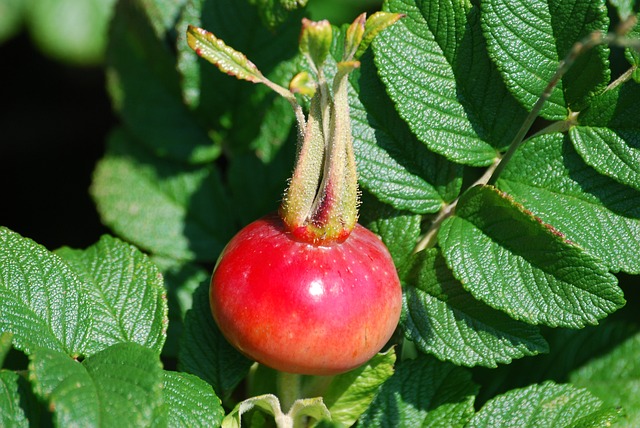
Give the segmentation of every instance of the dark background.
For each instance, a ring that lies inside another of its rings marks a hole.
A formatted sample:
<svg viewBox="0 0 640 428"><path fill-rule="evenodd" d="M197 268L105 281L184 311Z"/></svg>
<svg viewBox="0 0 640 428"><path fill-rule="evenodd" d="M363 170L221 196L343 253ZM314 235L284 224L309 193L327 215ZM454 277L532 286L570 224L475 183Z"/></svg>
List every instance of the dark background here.
<svg viewBox="0 0 640 428"><path fill-rule="evenodd" d="M0 181L2 190L0 196L0 224L53 250L63 245L83 248L95 243L101 234L108 232L101 224L88 191L94 166L103 153L105 137L116 121L105 88L103 70L99 67L79 67L66 65L47 58L35 48L26 34L22 33L0 45L0 95L3 103L0 118Z"/></svg>

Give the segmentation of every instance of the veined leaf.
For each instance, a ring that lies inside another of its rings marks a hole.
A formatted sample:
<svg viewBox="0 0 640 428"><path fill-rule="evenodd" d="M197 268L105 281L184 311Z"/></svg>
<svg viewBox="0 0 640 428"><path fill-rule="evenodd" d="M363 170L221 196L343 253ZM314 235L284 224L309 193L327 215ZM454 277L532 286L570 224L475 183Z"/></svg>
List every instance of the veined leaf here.
<svg viewBox="0 0 640 428"><path fill-rule="evenodd" d="M570 380L574 385L585 388L604 401L605 405L623 407L624 413L616 425L623 427L637 427L640 423L640 366L638 362L640 358L640 334L636 334L620 345L615 347L606 355L597 358L570 374Z"/></svg>
<svg viewBox="0 0 640 428"><path fill-rule="evenodd" d="M481 2L483 31L487 40L487 48L512 94L529 110L533 107L556 71L559 63L569 52L574 44L594 31L607 32L609 23L604 0L490 0ZM609 82L610 72L608 66L609 48L602 44L581 55L555 88L539 114L548 119L563 119L571 111L580 111L586 104L587 100L604 89Z"/></svg>
<svg viewBox="0 0 640 428"><path fill-rule="evenodd" d="M108 141L107 154L98 164L94 173L91 192L104 223L113 229L115 233L147 251L181 260L193 260L214 261L236 228L231 218L229 205L217 172L212 166L187 166L164 160L153 156L142 148L122 130L115 130Z"/></svg>
<svg viewBox="0 0 640 428"><path fill-rule="evenodd" d="M167 410L167 427L198 427L207 428L219 426L224 418L224 410L219 399L215 394L211 386L198 377L185 373L164 371L163 394L163 400Z"/></svg>
<svg viewBox="0 0 640 428"><path fill-rule="evenodd" d="M193 308L186 314L184 331L182 337L179 355L179 369L198 376L212 385L217 395L223 398L227 397L231 392L245 376L253 362L242 355L226 341L212 317L209 302L209 281L203 283L195 292L193 298Z"/></svg>
<svg viewBox="0 0 640 428"><path fill-rule="evenodd" d="M510 194L545 222L553 225L571 240L602 260L610 270L640 273L640 199L640 191L622 185L599 173L584 163L571 145L568 137L558 133L543 135L529 141L519 149L500 176L497 186Z"/></svg>
<svg viewBox="0 0 640 428"><path fill-rule="evenodd" d="M640 115L640 84L633 82L628 82L597 97L585 112L580 114L578 118L579 124L570 130L571 139L576 149L587 163L599 172L623 184L640 190L640 123L638 119Z"/></svg>
<svg viewBox="0 0 640 428"><path fill-rule="evenodd" d="M166 337L167 320L167 300L162 277L156 266L147 257L134 247L105 234L98 243L84 250L65 248L58 250L57 254L67 261L74 271L83 281L94 305L92 313L93 326L85 352L85 356L93 354L108 347L112 344L130 342L139 344L160 353Z"/></svg>
<svg viewBox="0 0 640 428"><path fill-rule="evenodd" d="M217 38L211 33L201 28L189 26L187 30L187 42L197 55L204 58L208 61L217 66L221 71L237 78L255 83L264 82L266 79L253 63L247 59L245 55L228 46L221 40Z"/></svg>
<svg viewBox="0 0 640 428"><path fill-rule="evenodd" d="M356 369L337 376L332 380L326 392L323 396L323 400L330 412L332 422L340 423L351 427L372 402L380 387L387 379L393 375L396 358L395 351L391 349L387 352L377 354L366 364Z"/></svg>
<svg viewBox="0 0 640 428"><path fill-rule="evenodd" d="M480 30L479 10L468 1L421 2L408 0L389 0L385 6L390 11L408 15L380 34L373 43L376 63L381 77L400 115L409 125L414 134L431 150L455 162L476 166L488 166L509 143L526 113L508 92L486 52L485 42Z"/></svg>
<svg viewBox="0 0 640 428"><path fill-rule="evenodd" d="M421 216L397 210L389 205L380 202L373 197L366 193L362 194L362 205L360 209L360 213L359 222L378 235L379 235L389 250L397 270L401 271L404 265L410 257L416 244L417 244L420 233Z"/></svg>
<svg viewBox="0 0 640 428"><path fill-rule="evenodd" d="M414 256L412 265L406 268L402 318L401 324L408 339L412 340L421 351L434 355L441 360L450 361L458 365L496 367L498 362L508 364L514 359L525 356L548 352L548 345L536 327L515 320L473 298L454 277L437 248L419 252Z"/></svg>
<svg viewBox="0 0 640 428"><path fill-rule="evenodd" d="M249 3L257 7L263 24L270 29L274 29L285 21L289 13L297 9L306 6L308 0L249 0Z"/></svg>
<svg viewBox="0 0 640 428"><path fill-rule="evenodd" d="M19 375L12 371L4 370L0 370L0 426L7 427L25 428L29 427L29 422L26 418L23 410L20 406L20 397L18 387L18 381Z"/></svg>
<svg viewBox="0 0 640 428"><path fill-rule="evenodd" d="M177 41L178 62L177 67L182 78L181 82L183 98L197 120L206 127L210 136L221 146L233 154L244 154L248 151L255 152L262 161L269 162L288 138L295 120L291 105L283 98L264 85L254 85L244 81L240 81L216 70L212 65L200 59L186 43L186 31L179 31ZM257 9L250 6L246 0L218 0L213 2L204 0L187 0L176 28L186 29L188 25L204 28L251 60L270 81L285 87L298 71L298 62L301 58L297 49L297 42L300 32L300 19L302 15L300 11L290 12L288 19L275 29L264 29Z"/></svg>
<svg viewBox="0 0 640 428"><path fill-rule="evenodd" d="M588 391L568 385L561 385L549 382L520 389L512 390L487 402L465 427L471 428L513 426L521 428L550 426L557 427L595 427L609 426L618 416L618 410L602 406L602 401L592 395Z"/></svg>
<svg viewBox="0 0 640 428"><path fill-rule="evenodd" d="M394 109L378 77L370 54L366 54L362 57L360 69L353 72L350 81L353 90L349 96L354 148L356 156L359 181L361 186L373 194L380 200L392 205L396 208L422 214L437 212L442 206L444 200L452 200L457 196L461 183L462 168L441 156L429 151L412 133Z"/></svg>
<svg viewBox="0 0 640 428"><path fill-rule="evenodd" d="M220 147L209 138L207 131L189 111L182 101L179 75L176 70L174 56L167 45L160 40L150 20L141 4L145 0L118 1L111 28L107 57L107 84L115 109L120 115L130 132L157 155L194 163L208 163L220 155Z"/></svg>
<svg viewBox="0 0 640 428"><path fill-rule="evenodd" d="M445 220L439 232L438 239L446 260L454 275L475 297L515 318L529 323L576 328L592 324L623 306L625 302L622 291L617 287L617 279L595 258L576 245L568 242L563 235L531 214L507 195L490 186L477 186L467 191L460 199L454 216Z"/></svg>
<svg viewBox="0 0 640 428"><path fill-rule="evenodd" d="M474 413L473 404L478 388L472 381L469 372L452 364L440 362L431 357L421 355L415 360L407 360L399 363L393 376L383 384L374 401L359 421L357 426L369 428L380 427L445 427L464 426Z"/></svg>
<svg viewBox="0 0 640 428"><path fill-rule="evenodd" d="M81 363L58 351L39 349L30 356L29 373L35 392L43 399L49 402L51 407L55 412L55 419L58 426L68 426L75 424L85 427L117 426L125 423L134 426L150 426L157 415L162 402L162 372L158 354L134 343L114 345L89 357Z"/></svg>
<svg viewBox="0 0 640 428"><path fill-rule="evenodd" d="M43 247L5 228L0 228L0 332L8 331L13 333L13 343L16 348L29 354L38 348L45 348L67 353L69 355L78 356L83 354L87 345L88 335L92 328L92 304L84 292L82 282L61 258L49 252Z"/></svg>

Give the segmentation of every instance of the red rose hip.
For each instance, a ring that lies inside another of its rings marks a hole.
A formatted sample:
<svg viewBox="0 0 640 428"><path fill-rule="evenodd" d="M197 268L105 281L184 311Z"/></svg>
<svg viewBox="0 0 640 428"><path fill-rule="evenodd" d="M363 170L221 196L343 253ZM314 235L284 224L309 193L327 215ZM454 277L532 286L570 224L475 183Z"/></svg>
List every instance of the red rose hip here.
<svg viewBox="0 0 640 428"><path fill-rule="evenodd" d="M265 365L284 372L314 375L327 375L340 373L358 367L370 359L387 343L397 326L401 309L401 287L394 265L387 249L377 236L358 224L345 241L324 246L300 241L287 231L282 220L276 214L255 221L243 229L228 243L213 273L210 291L210 300L213 316L227 340L246 355Z"/></svg>

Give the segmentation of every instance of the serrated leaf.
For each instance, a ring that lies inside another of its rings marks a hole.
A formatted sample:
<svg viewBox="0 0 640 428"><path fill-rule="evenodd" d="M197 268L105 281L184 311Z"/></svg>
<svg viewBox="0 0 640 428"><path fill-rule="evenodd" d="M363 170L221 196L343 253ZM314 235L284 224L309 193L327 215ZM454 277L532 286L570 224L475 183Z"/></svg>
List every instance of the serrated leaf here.
<svg viewBox="0 0 640 428"><path fill-rule="evenodd" d="M384 353L379 353L363 366L359 368L337 376L332 380L327 390L323 395L323 400L330 412L332 422L340 423L351 427L372 402L380 386L393 374L396 359L395 350L391 349Z"/></svg>
<svg viewBox="0 0 640 428"><path fill-rule="evenodd" d="M162 355L168 357L177 358L179 347L179 343L184 327L184 318L187 312L192 306L192 297L194 292L201 283L210 279L210 273L194 263L184 263L171 259L159 257L154 257L153 261L159 268L162 274L167 292L169 322L166 341L162 350Z"/></svg>
<svg viewBox="0 0 640 428"><path fill-rule="evenodd" d="M386 3L390 12L403 13L408 15L379 35L373 42L376 63L381 77L400 115L409 125L414 134L431 150L444 156L454 162L477 166L486 166L493 162L498 152L509 144L526 113L509 94L486 52L485 42L480 30L479 10L469 2L426 2L390 0Z"/></svg>
<svg viewBox="0 0 640 428"><path fill-rule="evenodd" d="M407 284L404 289L401 323L406 336L422 351L431 354L444 361L450 361L457 365L497 367L497 363L508 364L514 359L549 351L548 345L536 327L512 319L500 312L474 299L454 277L437 248L415 254L411 266L406 268L404 280Z"/></svg>
<svg viewBox="0 0 640 428"><path fill-rule="evenodd" d="M158 354L134 343L114 345L89 357L81 363L58 351L39 349L30 356L29 375L35 391L41 398L49 402L50 406L55 412L57 426L68 426L75 424L85 427L100 426L117 426L125 422L133 426L150 426L162 402L162 372Z"/></svg>
<svg viewBox="0 0 640 428"><path fill-rule="evenodd" d="M603 175L586 165L571 145L568 137L558 133L543 135L531 140L518 150L500 176L497 186L510 194L545 222L553 225L571 240L602 260L610 270L640 274L640 191L622 185Z"/></svg>
<svg viewBox="0 0 640 428"><path fill-rule="evenodd" d="M163 398L168 414L167 427L200 427L207 428L220 426L225 413L219 398L215 394L211 386L198 377L185 373L164 371Z"/></svg>
<svg viewBox="0 0 640 428"><path fill-rule="evenodd" d="M66 247L55 252L64 259L84 283L93 303L93 328L84 352L86 357L117 343L133 342L160 353L166 338L167 319L167 299L162 277L156 266L147 257L134 247L110 236L105 235L94 245L84 250L76 250Z"/></svg>
<svg viewBox="0 0 640 428"><path fill-rule="evenodd" d="M208 132L188 110L182 100L179 75L176 70L175 57L168 47L158 37L147 14L152 12L142 6L143 0L118 2L111 25L110 38L107 54L107 81L109 90L115 109L131 132L144 144L158 155L182 161L197 163L209 162L219 156L221 148L208 137Z"/></svg>
<svg viewBox="0 0 640 428"><path fill-rule="evenodd" d="M186 32L180 30L177 42L178 62L177 67L182 78L183 99L198 119L208 130L213 139L232 154L242 154L252 150L265 162L269 162L288 138L295 120L289 102L263 85L256 86L247 82L237 80L218 71L208 63L199 59L193 50L186 44ZM213 2L202 0L188 0L176 28L186 29L188 25L200 26L213 33L220 39L248 57L270 81L285 87L298 71L299 54L297 48L301 13L293 12L282 25L272 31L263 27L257 10L249 5L246 0L220 0Z"/></svg>
<svg viewBox="0 0 640 428"><path fill-rule="evenodd" d="M569 52L574 44L594 31L607 32L609 21L603 0L489 0L481 3L483 31L487 40L487 48L512 94L530 111L557 70L559 63ZM548 119L564 119L570 111L578 111L584 108L588 99L604 89L609 82L610 73L608 60L609 48L601 44L581 55L555 88L539 114Z"/></svg>
<svg viewBox="0 0 640 428"><path fill-rule="evenodd" d="M549 382L520 389L512 390L487 402L465 427L471 428L509 426L527 428L547 426L560 427L598 427L607 426L617 418L617 410L602 407L602 402L587 391L570 385L561 385Z"/></svg>
<svg viewBox="0 0 640 428"><path fill-rule="evenodd" d="M622 291L617 286L617 279L595 258L576 245L566 241L565 237L555 229L543 223L523 207L514 202L511 197L490 186L476 186L467 191L461 198L456 208L456 215L444 221L438 235L439 242L446 260L454 275L473 296L519 320L534 324L577 328L592 324L623 306L625 302Z"/></svg>
<svg viewBox="0 0 640 428"><path fill-rule="evenodd" d="M421 230L421 216L403 211L397 210L386 204L381 203L367 193L363 193L359 221L363 225L381 237L388 249L393 259L397 270L401 271L404 265L409 258L418 240Z"/></svg>
<svg viewBox="0 0 640 428"><path fill-rule="evenodd" d="M631 65L633 67L632 76L635 82L640 83L640 50L631 48L625 48L625 56L627 60ZM640 21L628 32L628 37L638 39L640 39Z"/></svg>
<svg viewBox="0 0 640 428"><path fill-rule="evenodd" d="M158 38L161 39L175 37L172 33L175 29L175 24L187 0L138 0L150 22Z"/></svg>
<svg viewBox="0 0 640 428"><path fill-rule="evenodd" d="M106 156L97 164L90 190L102 219L117 235L152 253L182 260L214 261L235 229L226 196L217 171L211 166L186 166L155 157L147 152L122 130L115 130L109 139Z"/></svg>
<svg viewBox="0 0 640 428"><path fill-rule="evenodd" d="M445 427L464 426L474 413L473 404L478 387L472 382L470 372L449 363L440 362L433 358L421 355L415 360L406 360L399 363L393 376L384 383L374 401L359 421L357 426L369 428L380 427Z"/></svg>
<svg viewBox="0 0 640 428"><path fill-rule="evenodd" d="M249 2L258 8L263 25L271 29L274 29L285 21L290 13L295 10L306 6L308 0L249 0Z"/></svg>
<svg viewBox="0 0 640 428"><path fill-rule="evenodd" d="M366 54L362 57L360 69L353 72L350 78L351 87L349 97L354 149L356 156L359 184L382 201L398 209L421 214L437 212L442 206L444 200L451 200L457 196L461 183L462 168L448 161L443 157L431 152L414 136L395 110L378 77L370 54Z"/></svg>
<svg viewBox="0 0 640 428"><path fill-rule="evenodd" d="M5 228L0 227L0 332L8 331L13 333L13 343L16 348L24 351L28 354L41 347L63 352L75 356L82 355L86 347L89 332L92 327L92 304L84 292L82 282L62 259L31 240L23 237Z"/></svg>
<svg viewBox="0 0 640 428"><path fill-rule="evenodd" d="M12 342L13 334L9 331L5 331L0 333L0 368L3 367L4 362L6 357L12 346Z"/></svg>
<svg viewBox="0 0 640 428"><path fill-rule="evenodd" d="M549 344L549 353L530 358L525 358L515 361L511 364L500 366L496 369L476 370L477 379L483 386L475 404L486 402L490 398L514 388L521 388L535 383L539 383L549 380L559 383L569 382L569 374L582 366L591 359L609 352L632 335L638 332L638 327L607 318L597 326L590 326L579 330L571 329L545 329L544 336Z"/></svg>
<svg viewBox="0 0 640 428"><path fill-rule="evenodd" d="M366 20L364 28L364 33L355 53L354 58L356 59L360 58L377 35L396 22L404 16L402 14L385 12L383 11L377 11Z"/></svg>
<svg viewBox="0 0 640 428"><path fill-rule="evenodd" d="M572 384L585 388L604 401L605 405L618 407L622 407L624 411L616 426L637 427L640 423L640 364L640 334L636 334L621 344L611 349L609 353L594 359L584 366L571 373L569 378Z"/></svg>
<svg viewBox="0 0 640 428"><path fill-rule="evenodd" d="M189 25L187 29L187 44L195 51L197 55L205 59L213 64L223 72L239 79L246 80L255 83L264 82L266 79L258 69L245 55L226 45L223 41L219 39L212 33L200 28Z"/></svg>
<svg viewBox="0 0 640 428"><path fill-rule="evenodd" d="M0 370L0 426L7 427L29 427L29 422L25 416L24 411L20 405L20 395L18 389L18 381L19 375L12 371Z"/></svg>
<svg viewBox="0 0 640 428"><path fill-rule="evenodd" d="M193 296L193 308L187 312L179 354L179 369L194 374L212 385L217 395L225 399L246 375L253 362L242 355L226 341L216 324L211 313L209 302L209 282L201 284Z"/></svg>
<svg viewBox="0 0 640 428"><path fill-rule="evenodd" d="M294 151L287 147L282 150L267 164L252 154L248 154L237 156L230 160L227 172L227 180L234 216L241 225L246 225L258 218L277 210L280 202L294 163Z"/></svg>
<svg viewBox="0 0 640 428"><path fill-rule="evenodd" d="M620 183L640 190L640 123L638 119L640 115L640 84L633 82L629 82L597 97L586 111L580 114L578 118L579 125L572 127L570 131L571 141L586 163L602 174L612 178Z"/></svg>

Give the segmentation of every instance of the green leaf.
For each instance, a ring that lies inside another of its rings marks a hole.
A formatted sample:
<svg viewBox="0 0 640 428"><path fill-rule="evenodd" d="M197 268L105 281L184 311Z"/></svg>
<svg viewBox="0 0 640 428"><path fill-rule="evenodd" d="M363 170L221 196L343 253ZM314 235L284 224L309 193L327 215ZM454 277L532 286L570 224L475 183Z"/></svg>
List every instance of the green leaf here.
<svg viewBox="0 0 640 428"><path fill-rule="evenodd" d="M209 162L219 156L220 148L208 136L207 131L188 110L182 100L179 75L176 69L175 57L167 45L159 39L142 5L143 0L118 2L110 33L110 41L107 53L107 84L115 109L135 137L158 155L182 161L197 163Z"/></svg>
<svg viewBox="0 0 640 428"><path fill-rule="evenodd" d="M558 68L559 62L564 59L575 43L580 41L594 31L607 32L609 23L604 0L491 0L481 2L483 31L487 40L487 47L510 91L527 110L531 110ZM609 82L610 75L608 59L609 51L607 46L601 44L581 55L555 88L539 114L548 119L564 119L570 111L579 111L584 108L589 98L602 91Z"/></svg>
<svg viewBox="0 0 640 428"><path fill-rule="evenodd" d="M163 399L168 413L167 427L201 427L205 428L220 426L225 413L219 398L215 394L211 386L198 377L184 373L164 371Z"/></svg>
<svg viewBox="0 0 640 428"><path fill-rule="evenodd" d="M177 358L179 348L179 344L184 328L184 320L186 313L192 306L192 296L194 292L201 283L210 279L210 273L194 263L184 263L171 259L159 257L154 257L153 261L159 268L162 274L167 292L169 322L166 341L162 352L163 356Z"/></svg>
<svg viewBox="0 0 640 428"><path fill-rule="evenodd" d="M329 53L333 37L331 24L327 20L323 20L315 22L307 19L303 19L301 33L299 43L299 48L301 52L307 60L310 66L318 71L322 68L323 64Z"/></svg>
<svg viewBox="0 0 640 428"><path fill-rule="evenodd" d="M452 364L440 362L433 358L421 355L415 360L406 360L399 363L393 376L384 383L374 401L359 421L358 426L370 428L379 427L444 427L463 426L474 413L473 404L478 388L472 381L469 372Z"/></svg>
<svg viewBox="0 0 640 428"><path fill-rule="evenodd" d="M628 61L634 69L633 68L632 77L636 83L640 83L640 50L631 48L625 48L625 56ZM640 39L640 21L628 32L627 36L636 39Z"/></svg>
<svg viewBox="0 0 640 428"><path fill-rule="evenodd" d="M400 210L405 210L420 214L437 212L443 206L443 200L453 200L459 192L461 184L462 168L431 152L413 135L404 121L399 117L386 93L378 76L370 54L366 54L362 57L360 69L353 72L350 81L353 90L349 95L353 140L360 185L380 200Z"/></svg>
<svg viewBox="0 0 640 428"><path fill-rule="evenodd" d="M617 417L617 410L602 407L602 401L598 399L585 390L576 388L571 385L561 385L549 382L520 389L512 390L487 402L465 427L470 428L510 426L525 428L530 427L596 427L609 426Z"/></svg>
<svg viewBox="0 0 640 428"><path fill-rule="evenodd" d="M9 331L5 331L0 333L0 367L3 367L4 362L7 355L12 347L12 342L13 334Z"/></svg>
<svg viewBox="0 0 640 428"><path fill-rule="evenodd" d="M404 16L401 14L384 12L382 11L377 11L365 20L364 33L355 53L354 58L356 59L360 58L377 35L396 22Z"/></svg>
<svg viewBox="0 0 640 428"><path fill-rule="evenodd" d="M396 358L395 351L391 349L385 353L380 353L373 357L367 364L349 372L336 376L331 382L327 391L323 395L324 402L331 414L332 422L342 423L346 426L352 426L372 402L381 385L393 374Z"/></svg>
<svg viewBox="0 0 640 428"><path fill-rule="evenodd" d="M175 24L187 0L138 0L155 32L156 36L160 39L164 39L175 38L175 34L172 33L175 31Z"/></svg>
<svg viewBox="0 0 640 428"><path fill-rule="evenodd" d="M182 78L183 98L195 117L205 126L213 139L230 154L243 154L249 151L255 152L264 162L270 161L289 136L294 121L291 106L286 100L263 85L256 86L247 82L237 80L218 71L208 63L200 59L186 43L186 32L180 30L177 41L178 61L177 67ZM300 13L293 13L278 29L270 30L262 27L257 9L251 7L246 0L218 0L214 2L203 0L188 0L176 28L186 29L189 24L205 29L227 44L248 57L270 81L285 87L298 71L299 54L297 41L300 31Z"/></svg>
<svg viewBox="0 0 640 428"><path fill-rule="evenodd" d="M24 238L6 228L0 227L0 299L1 304L0 319L0 332L8 331L13 333L13 345L28 354L41 347L63 352L74 356L83 355L92 327L92 304L84 292L82 282L62 259L29 239Z"/></svg>
<svg viewBox="0 0 640 428"><path fill-rule="evenodd" d="M474 299L454 277L437 248L418 252L413 258L412 265L406 269L407 273L404 279L408 284L404 289L403 309L401 324L407 338L413 342L422 351L458 365L496 367L498 363L510 363L512 359L548 352L549 348L537 327L513 320L504 314Z"/></svg>
<svg viewBox="0 0 640 428"><path fill-rule="evenodd" d="M19 375L15 372L4 370L0 370L0 426L7 427L29 427L29 422L26 418L23 410L20 405L20 396L18 388L18 381Z"/></svg>
<svg viewBox="0 0 640 428"><path fill-rule="evenodd" d="M25 4L24 0L2 0L0 3L0 43L3 43L17 33L21 28L25 8Z"/></svg>
<svg viewBox="0 0 640 428"><path fill-rule="evenodd" d="M390 0L386 4L391 12L403 13L408 15L380 34L373 42L376 63L383 82L400 115L409 125L413 133L431 150L455 162L476 166L486 166L492 163L500 150L507 147L526 113L510 95L502 82L495 67L487 55L484 38L480 31L479 10L468 1L427 2Z"/></svg>
<svg viewBox="0 0 640 428"><path fill-rule="evenodd" d="M209 302L209 283L203 283L196 291L193 296L193 308L186 314L184 331L181 342L179 357L179 366L180 370L189 372L203 379L212 385L218 396L226 398L245 376L253 362L242 355L226 341L212 317Z"/></svg>
<svg viewBox="0 0 640 428"><path fill-rule="evenodd" d="M438 236L439 242L446 260L454 275L473 296L519 320L534 324L578 328L592 324L623 306L625 302L622 291L617 286L617 279L595 258L576 245L567 241L563 235L537 218L507 195L490 186L477 186L464 193L456 208L456 214L443 222Z"/></svg>
<svg viewBox="0 0 640 428"><path fill-rule="evenodd" d="M134 426L150 426L162 404L162 372L158 354L134 343L114 345L89 357L81 363L58 351L38 349L30 356L29 375L36 394L48 402L55 413L55 419L58 426L69 426L73 424L84 427L101 426L117 426L124 423Z"/></svg>
<svg viewBox="0 0 640 428"><path fill-rule="evenodd" d="M587 110L578 117L579 125L571 128L570 133L571 139L576 149L587 163L602 174L612 178L620 183L640 190L640 124L638 120L640 116L640 84L633 82L629 82L597 97Z"/></svg>
<svg viewBox="0 0 640 428"><path fill-rule="evenodd" d="M386 204L381 203L367 193L363 193L359 221L363 225L381 237L388 249L393 259L397 270L400 271L409 258L418 240L421 230L421 216L403 211L397 210Z"/></svg>
<svg viewBox="0 0 640 428"><path fill-rule="evenodd" d="M76 250L66 247L55 252L67 262L83 282L93 304L92 316L93 326L85 351L85 356L93 354L116 343L130 342L139 344L160 353L166 338L167 318L167 299L162 277L156 266L147 257L134 247L110 236L105 235L94 245L84 250Z"/></svg>
<svg viewBox="0 0 640 428"><path fill-rule="evenodd" d="M25 17L28 24L32 39L39 48L48 55L58 60L79 65L93 65L98 64L102 61L107 41L107 33L109 21L112 15L115 0L89 0L85 1L69 0L21 0L26 4L24 8Z"/></svg>
<svg viewBox="0 0 640 428"><path fill-rule="evenodd" d="M195 51L197 55L205 59L213 64L223 72L242 80L246 80L255 83L260 83L265 81L266 79L253 63L247 59L245 55L228 46L221 40L215 37L215 35L201 28L195 27L190 25L187 30L187 44Z"/></svg>
<svg viewBox="0 0 640 428"><path fill-rule="evenodd" d="M227 180L234 216L241 225L245 225L264 215L277 210L294 163L294 151L288 145L286 149L280 150L268 165L253 154L239 155L230 160L227 172Z"/></svg>
<svg viewBox="0 0 640 428"><path fill-rule="evenodd" d="M115 233L139 247L155 254L183 260L214 261L235 229L231 216L228 201L216 170L209 166L186 166L155 157L147 152L122 130L115 130L109 138L106 155L97 165L90 190L102 219Z"/></svg>
<svg viewBox="0 0 640 428"><path fill-rule="evenodd" d="M610 270L640 273L640 219L640 191L619 184L587 166L573 148L567 136L558 133L543 135L529 141L518 150L500 176L496 186L510 194L546 223L553 225L571 240L602 260Z"/></svg>
<svg viewBox="0 0 640 428"><path fill-rule="evenodd" d="M249 0L249 2L257 7L262 21L263 25L271 29L274 29L285 21L290 13L296 9L305 7L308 1L309 0Z"/></svg>
<svg viewBox="0 0 640 428"><path fill-rule="evenodd" d="M571 373L570 380L574 385L585 388L604 401L605 405L623 408L624 412L623 416L616 426L637 427L640 423L640 367L638 363L640 359L640 334L636 334L623 343L611 349L609 353L594 359L586 365Z"/></svg>
<svg viewBox="0 0 640 428"><path fill-rule="evenodd" d="M476 404L485 402L490 398L514 388L519 388L549 380L561 383L568 382L570 373L583 365L590 359L606 353L613 349L629 337L638 332L638 327L606 318L597 326L589 326L579 330L558 328L554 329L545 329L544 336L549 344L549 353L530 358L524 358L507 365L500 366L496 369L486 369L476 370L477 379L483 386L479 395L476 400Z"/></svg>

